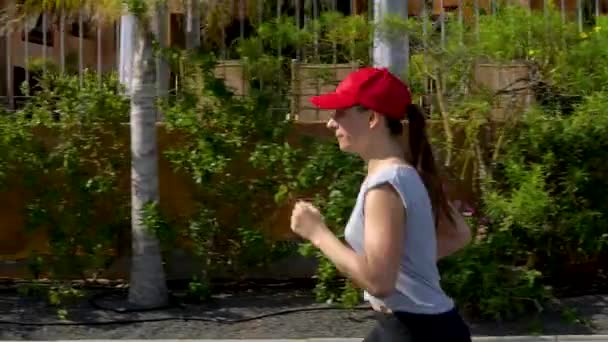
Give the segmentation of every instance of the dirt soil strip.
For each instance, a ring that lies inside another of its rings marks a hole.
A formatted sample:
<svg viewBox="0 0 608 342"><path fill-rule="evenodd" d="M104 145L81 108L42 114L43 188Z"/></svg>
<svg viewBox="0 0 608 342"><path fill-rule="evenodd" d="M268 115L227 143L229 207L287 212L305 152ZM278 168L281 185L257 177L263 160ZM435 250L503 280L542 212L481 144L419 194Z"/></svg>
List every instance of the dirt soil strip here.
<svg viewBox="0 0 608 342"><path fill-rule="evenodd" d="M41 299L20 297L16 292L0 292L0 339L5 340L160 339L168 340L181 339L274 339L363 338L376 322L372 310L310 310L318 308L309 290L258 290L214 296L213 302L202 305L186 305L148 312L119 313L96 308L86 299L75 302L66 307L68 314L67 321L61 322L57 316L57 308L48 305ZM502 322L467 320L475 336L556 335L608 334L608 295L595 295L561 300L561 305L567 305L568 310L560 313L554 310L548 310L540 314L522 317L514 321ZM121 296L109 296L97 302L101 305L115 308L120 306ZM256 316L279 312L292 311L300 308L307 310L268 316L260 319L250 319ZM224 323L232 320L246 320L240 323ZM72 325L52 325L68 323ZM31 325L14 324L19 322Z"/></svg>

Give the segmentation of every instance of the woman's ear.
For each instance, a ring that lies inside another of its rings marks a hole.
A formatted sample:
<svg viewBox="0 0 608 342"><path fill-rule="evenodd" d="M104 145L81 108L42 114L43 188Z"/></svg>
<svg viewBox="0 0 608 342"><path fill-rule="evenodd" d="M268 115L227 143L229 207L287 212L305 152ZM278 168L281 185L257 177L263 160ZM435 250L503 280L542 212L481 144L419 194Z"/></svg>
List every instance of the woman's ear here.
<svg viewBox="0 0 608 342"><path fill-rule="evenodd" d="M369 125L370 129L375 127L379 124L380 124L382 119L378 113L374 111L369 111Z"/></svg>

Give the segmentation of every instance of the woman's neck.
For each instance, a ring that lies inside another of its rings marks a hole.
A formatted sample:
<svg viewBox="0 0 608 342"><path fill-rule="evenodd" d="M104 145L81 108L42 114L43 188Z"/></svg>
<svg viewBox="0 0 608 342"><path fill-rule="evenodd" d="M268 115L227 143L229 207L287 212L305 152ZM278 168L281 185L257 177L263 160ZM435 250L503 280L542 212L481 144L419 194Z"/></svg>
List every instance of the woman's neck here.
<svg viewBox="0 0 608 342"><path fill-rule="evenodd" d="M382 167L386 165L408 165L407 161L405 160L404 151L403 147L401 146L396 141L391 143L383 145L378 145L378 150L373 153L370 153L368 158L365 158L367 166L367 175L374 173L377 169Z"/></svg>

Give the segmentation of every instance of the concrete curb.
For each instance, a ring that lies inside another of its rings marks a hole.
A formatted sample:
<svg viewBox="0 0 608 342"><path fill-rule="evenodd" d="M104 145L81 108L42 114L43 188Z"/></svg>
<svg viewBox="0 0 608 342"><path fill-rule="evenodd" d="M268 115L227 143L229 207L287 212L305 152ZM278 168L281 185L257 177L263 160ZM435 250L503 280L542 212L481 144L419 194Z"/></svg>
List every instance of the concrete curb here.
<svg viewBox="0 0 608 342"><path fill-rule="evenodd" d="M542 335L538 336L498 336L476 337L472 338L474 342L495 342L499 341L518 342L608 342L608 335L573 335L545 336ZM165 339L153 340L156 342L361 342L362 338L310 338L308 339L197 339ZM77 340L80 342L106 342L110 341L131 342L150 342L150 340L129 340L123 339L119 340L103 339L98 340ZM76 340L56 340L52 342L75 342ZM1 342L24 342L22 341L12 341L9 340Z"/></svg>

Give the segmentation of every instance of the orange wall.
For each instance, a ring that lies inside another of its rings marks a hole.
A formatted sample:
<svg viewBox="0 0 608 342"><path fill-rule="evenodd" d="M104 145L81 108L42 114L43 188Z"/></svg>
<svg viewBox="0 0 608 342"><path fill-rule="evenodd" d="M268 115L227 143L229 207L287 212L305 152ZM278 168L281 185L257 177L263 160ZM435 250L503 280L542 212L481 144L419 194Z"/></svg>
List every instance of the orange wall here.
<svg viewBox="0 0 608 342"><path fill-rule="evenodd" d="M28 234L24 228L23 208L27 202L27 195L22 192L22 188L18 182L11 182L12 188L5 192L0 194L0 260L23 260L33 251L43 252L47 250L45 235L40 233ZM171 165L161 154L160 163L160 189L161 205L171 217L187 217L194 212L195 206L192 196L193 185L187 176L178 174L173 170ZM286 207L279 208L270 201L266 204L271 208L268 222L260 222L260 226L272 237L276 239L288 239L292 237L288 227L288 220L290 208ZM297 124L296 135L305 135L318 137L322 139L333 138L331 134L325 127L324 123ZM452 184L453 197L472 199L470 180ZM159 132L159 147L161 152L179 140L168 134L160 127ZM122 177L125 191L129 191L128 170L124 170ZM230 211L234 209L227 206L226 215L234 215ZM121 242L124 248L128 248L129 241ZM439 125L432 125L432 130L438 129ZM125 135L129 132L125 128ZM220 199L221 194L217 194Z"/></svg>

